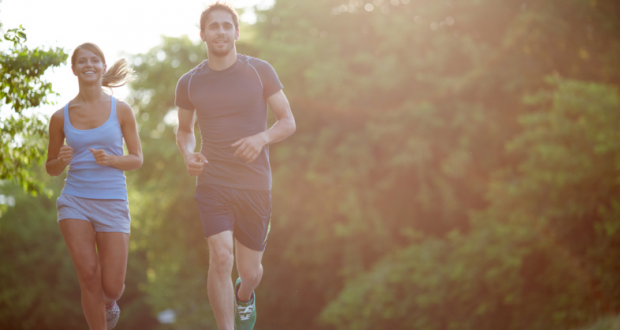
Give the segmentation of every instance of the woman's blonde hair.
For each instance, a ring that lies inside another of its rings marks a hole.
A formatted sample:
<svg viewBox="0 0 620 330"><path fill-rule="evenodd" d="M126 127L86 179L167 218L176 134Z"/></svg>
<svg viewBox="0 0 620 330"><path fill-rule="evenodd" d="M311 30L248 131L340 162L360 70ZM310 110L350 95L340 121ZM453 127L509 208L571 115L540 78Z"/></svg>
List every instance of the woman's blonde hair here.
<svg viewBox="0 0 620 330"><path fill-rule="evenodd" d="M107 87L111 88L120 87L124 85L132 79L133 70L125 59L120 59L111 66L102 76L102 87ZM77 54L80 49L82 49L90 51L100 58L104 65L106 64L105 58L100 48L96 45L92 43L85 43L78 46L74 51L71 58L71 63L74 67L77 60Z"/></svg>

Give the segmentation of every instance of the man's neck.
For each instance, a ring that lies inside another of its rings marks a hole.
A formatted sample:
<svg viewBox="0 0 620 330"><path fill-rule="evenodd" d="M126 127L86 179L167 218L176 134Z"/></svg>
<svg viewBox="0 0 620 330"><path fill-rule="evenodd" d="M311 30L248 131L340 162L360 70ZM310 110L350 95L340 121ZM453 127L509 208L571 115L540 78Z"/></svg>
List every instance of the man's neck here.
<svg viewBox="0 0 620 330"><path fill-rule="evenodd" d="M211 70L219 71L224 70L230 67L236 62L237 58L236 47L234 47L227 55L223 56L218 56L209 52L208 53L209 57L208 64Z"/></svg>

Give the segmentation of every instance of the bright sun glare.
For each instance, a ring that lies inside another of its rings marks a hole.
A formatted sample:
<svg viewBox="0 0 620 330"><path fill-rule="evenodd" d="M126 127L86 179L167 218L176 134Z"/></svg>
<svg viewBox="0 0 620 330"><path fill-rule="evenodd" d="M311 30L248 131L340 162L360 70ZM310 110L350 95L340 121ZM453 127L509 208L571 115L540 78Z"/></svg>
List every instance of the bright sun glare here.
<svg viewBox="0 0 620 330"><path fill-rule="evenodd" d="M123 57L127 58L129 54L143 53L160 43L160 35L178 37L184 35L195 41L199 40L198 22L201 11L215 0L181 0L173 2L166 0L110 0L103 2L92 0L0 0L0 20L3 30L24 26L28 39L26 45L31 48L38 47L62 47L69 54L78 45L85 42L92 42L101 47L106 57L106 62L110 64ZM38 109L43 115L48 116L76 95L78 91L77 82L68 65L46 72L45 79L53 84L53 89L60 94L59 98L51 95L50 100L57 104L45 105ZM254 5L263 10L273 5L273 0L229 0L236 8L246 8L241 20L248 23L254 23L257 19L252 9ZM115 96L121 99L127 96L129 92L127 87L114 89ZM0 47L5 50L10 43L2 42ZM5 105L1 112L8 112Z"/></svg>

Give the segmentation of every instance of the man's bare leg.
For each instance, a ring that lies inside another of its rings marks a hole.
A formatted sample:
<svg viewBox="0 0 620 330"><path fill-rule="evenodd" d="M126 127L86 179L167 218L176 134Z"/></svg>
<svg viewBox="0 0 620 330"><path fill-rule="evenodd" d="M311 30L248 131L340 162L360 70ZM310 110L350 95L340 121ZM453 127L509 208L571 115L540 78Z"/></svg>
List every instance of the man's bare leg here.
<svg viewBox="0 0 620 330"><path fill-rule="evenodd" d="M208 274L208 295L218 326L220 330L234 330L234 292L231 277L232 270L234 262L233 247L233 238L231 230L207 237L210 255L210 264Z"/></svg>
<svg viewBox="0 0 620 330"><path fill-rule="evenodd" d="M251 298L251 293L259 284L262 278L263 272L263 268L261 263L263 254L263 251L259 251L253 250L236 241L237 270L241 279L241 284L236 296L242 301L249 301Z"/></svg>

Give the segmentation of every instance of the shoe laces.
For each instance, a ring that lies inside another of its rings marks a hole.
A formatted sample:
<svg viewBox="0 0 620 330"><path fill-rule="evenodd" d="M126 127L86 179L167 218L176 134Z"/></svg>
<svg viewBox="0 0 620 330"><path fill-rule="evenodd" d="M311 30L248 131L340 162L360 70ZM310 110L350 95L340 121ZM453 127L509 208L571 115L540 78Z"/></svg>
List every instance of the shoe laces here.
<svg viewBox="0 0 620 330"><path fill-rule="evenodd" d="M250 319L253 309L253 304L246 306L237 306L240 319L241 320L243 321L248 320Z"/></svg>

